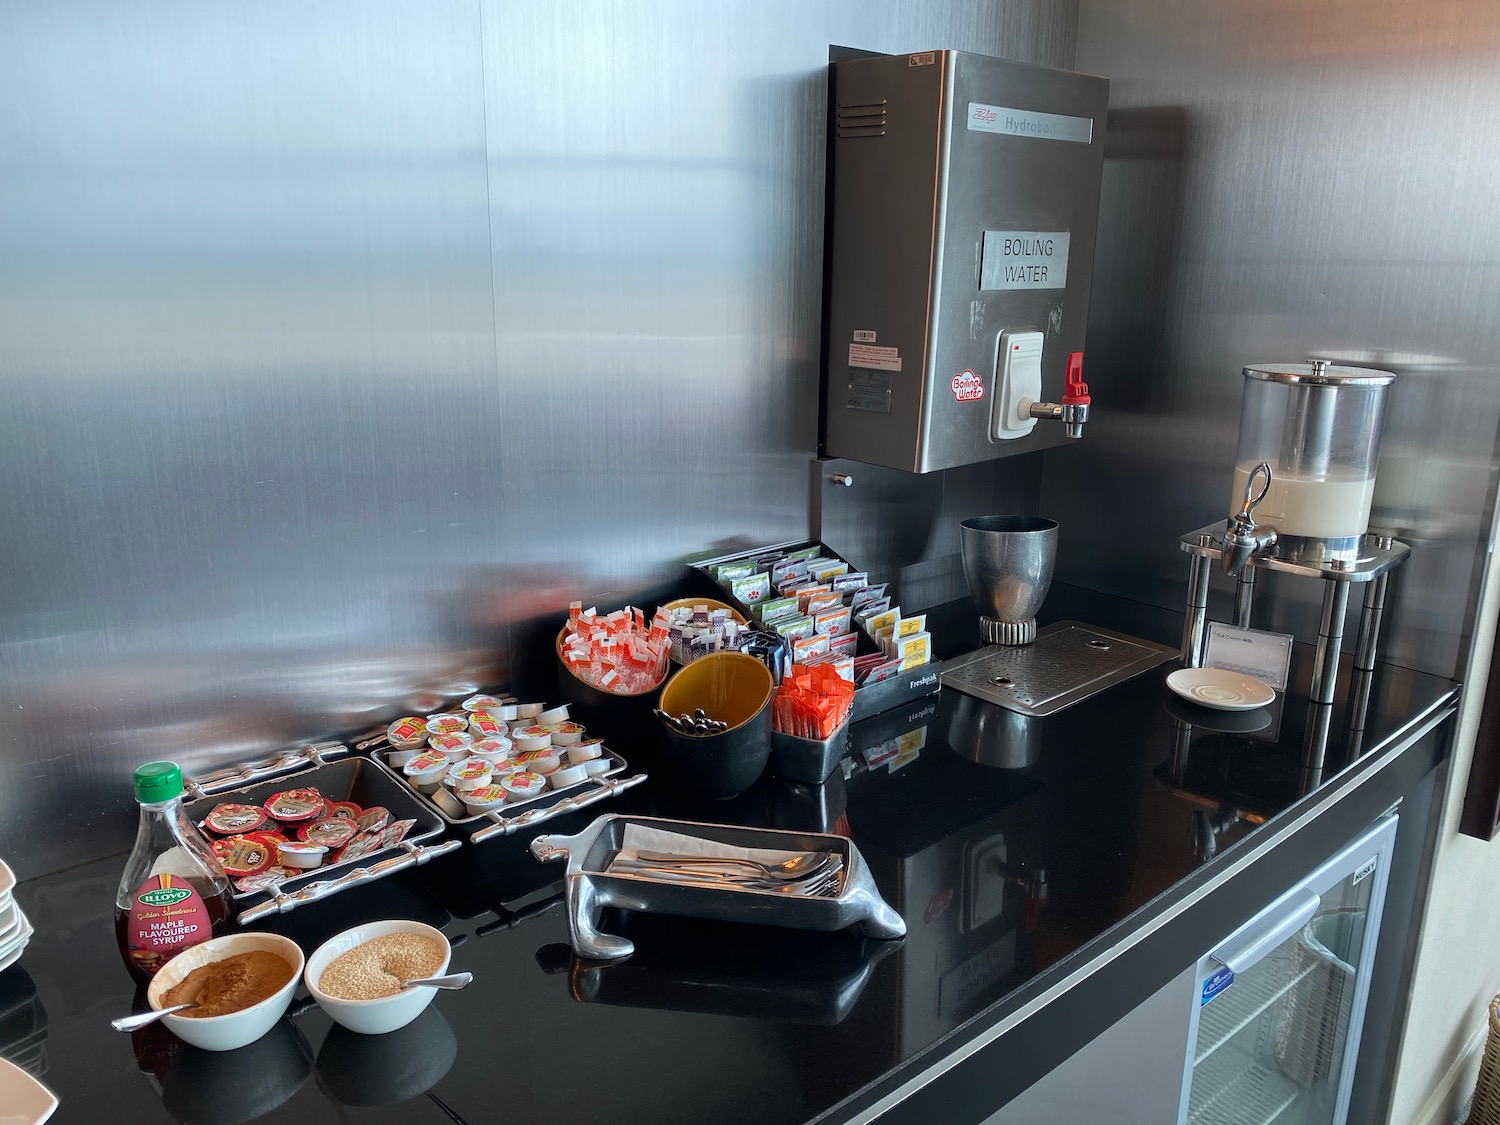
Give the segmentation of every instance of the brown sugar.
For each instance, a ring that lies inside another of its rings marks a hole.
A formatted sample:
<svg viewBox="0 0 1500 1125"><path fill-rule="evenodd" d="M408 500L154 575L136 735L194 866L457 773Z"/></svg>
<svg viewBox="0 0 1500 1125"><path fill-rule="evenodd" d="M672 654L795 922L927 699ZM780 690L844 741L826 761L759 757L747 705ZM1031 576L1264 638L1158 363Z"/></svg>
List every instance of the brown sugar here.
<svg viewBox="0 0 1500 1125"><path fill-rule="evenodd" d="M223 1015L242 1010L267 999L281 989L294 976L295 968L284 958L270 951L254 950L233 955L201 966L188 973L186 977L163 994L162 1007L194 1002L199 1006L180 1013L184 1017L200 1018Z"/></svg>
<svg viewBox="0 0 1500 1125"><path fill-rule="evenodd" d="M444 949L440 943L422 934L410 932L399 932L378 937L362 943L333 959L324 970L317 983L318 988L329 996L345 1000L369 1000L394 995L402 990L402 981L427 977L438 971L444 961Z"/></svg>

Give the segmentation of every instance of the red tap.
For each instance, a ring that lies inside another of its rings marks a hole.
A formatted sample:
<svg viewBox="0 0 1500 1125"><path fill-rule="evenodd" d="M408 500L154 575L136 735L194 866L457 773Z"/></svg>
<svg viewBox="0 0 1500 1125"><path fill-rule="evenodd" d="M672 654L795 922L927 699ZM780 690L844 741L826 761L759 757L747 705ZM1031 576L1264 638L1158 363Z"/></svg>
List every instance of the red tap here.
<svg viewBox="0 0 1500 1125"><path fill-rule="evenodd" d="M1066 371L1064 394L1061 401L1065 405L1086 405L1091 402L1088 385L1082 379L1083 352L1077 351L1069 354Z"/></svg>

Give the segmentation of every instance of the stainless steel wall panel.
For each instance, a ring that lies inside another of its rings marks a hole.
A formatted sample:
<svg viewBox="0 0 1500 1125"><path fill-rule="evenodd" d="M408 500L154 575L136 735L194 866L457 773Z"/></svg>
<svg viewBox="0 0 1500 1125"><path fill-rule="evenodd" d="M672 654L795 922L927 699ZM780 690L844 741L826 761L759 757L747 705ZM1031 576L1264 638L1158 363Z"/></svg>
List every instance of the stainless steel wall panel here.
<svg viewBox="0 0 1500 1125"><path fill-rule="evenodd" d="M1500 134L1500 105L1480 93L1500 85L1500 14L1478 0L1463 0L1418 10L1392 0L1365 5L1199 4L1170 0L1081 4L1077 66L1112 77L1111 117L1086 370L1096 401L1088 442L1044 456L1044 510L1063 522L1058 578L1173 608L1184 602L1186 565L1177 536L1226 514L1245 363L1319 357L1397 371L1389 403L1372 523L1414 543L1413 557L1394 580L1385 656L1430 671L1451 675L1466 648L1476 551L1489 537L1486 497L1494 473L1500 385L1497 375L1500 229L1492 203L1500 172L1491 138ZM1261 582L1256 624L1316 635L1317 583Z"/></svg>
<svg viewBox="0 0 1500 1125"><path fill-rule="evenodd" d="M484 422L497 408L476 6L384 4L15 4L0 17L0 389L0 575L0 774L7 803L0 848L27 875L121 845L129 828L129 768L168 755L195 769L386 711L425 679L473 675L475 636L459 629L468 571L491 557L492 536L460 534L483 511L499 458Z"/></svg>
<svg viewBox="0 0 1500 1125"><path fill-rule="evenodd" d="M352 0L119 4L25 0L0 7L0 579L0 848L27 876L129 845L129 768L152 757L178 757L191 771L422 705L424 694L506 676L524 649L519 624L582 596L617 602L678 571L681 557L719 543L791 539L809 530L807 467L815 446L822 243L824 78L831 43L889 52L944 46L1068 66L1077 22L1074 0L916 5L889 0L744 5Z"/></svg>

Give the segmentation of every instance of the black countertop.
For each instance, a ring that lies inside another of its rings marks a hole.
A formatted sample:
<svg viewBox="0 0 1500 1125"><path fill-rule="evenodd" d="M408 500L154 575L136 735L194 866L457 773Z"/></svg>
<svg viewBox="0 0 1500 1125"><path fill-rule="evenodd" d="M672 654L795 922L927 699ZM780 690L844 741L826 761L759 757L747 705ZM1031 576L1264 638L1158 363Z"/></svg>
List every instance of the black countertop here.
<svg viewBox="0 0 1500 1125"><path fill-rule="evenodd" d="M908 920L905 942L883 944L850 933L823 935L638 915L606 916L607 928L631 936L638 952L609 967L575 962L567 948L556 869L535 862L516 838L466 848L429 866L286 914L268 926L304 944L373 918L410 917L443 927L454 944L454 968L473 969L476 983L463 992L442 994L415 1025L386 1037L357 1037L295 1002L292 1014L257 1045L219 1056L184 1046L161 1028L132 1037L111 1032L107 1020L140 1004L118 957L111 928L112 897L123 857L113 857L20 885L18 897L38 931L16 969L0 974L0 1052L29 1065L62 1099L57 1122L597 1122L783 1123L864 1118L985 1043L1011 1051L1010 1087L996 1087L992 1109L1158 985L1138 956L1108 1001L1077 1007L1076 995L1070 987L1170 938L1167 917L1192 918L1189 906L1285 836L1308 871L1338 844L1333 808L1368 820L1445 753L1441 736L1419 737L1451 713L1455 684L1381 665L1357 685L1354 709L1346 659L1321 761L1308 760L1310 652L1299 645L1294 685L1264 730L1227 734L1212 713L1180 705L1162 682L1175 663L1148 672L1045 720L997 719L949 690L871 720L855 733L872 764L813 788L766 779L731 802L702 803L656 778L599 811L628 811L849 833L867 859L885 896ZM1172 615L1059 597L1052 614L1083 607L1089 620L1174 642ZM1275 895L1273 874L1239 895L1232 911L1200 924L1220 937ZM972 610L950 606L928 619L951 652L971 647ZM1039 1027L1075 996L1067 1018L1024 1044L998 1032L1008 1025ZM578 814L544 826L557 834L579 830L593 814ZM1362 726L1354 720L1361 688L1369 701Z"/></svg>

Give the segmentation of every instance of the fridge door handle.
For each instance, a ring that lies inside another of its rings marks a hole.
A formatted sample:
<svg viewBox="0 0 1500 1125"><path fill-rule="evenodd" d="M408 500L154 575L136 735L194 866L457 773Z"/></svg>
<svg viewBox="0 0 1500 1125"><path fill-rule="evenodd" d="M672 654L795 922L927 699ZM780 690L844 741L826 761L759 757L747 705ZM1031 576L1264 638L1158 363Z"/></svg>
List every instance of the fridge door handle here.
<svg viewBox="0 0 1500 1125"><path fill-rule="evenodd" d="M1260 918L1256 919L1227 943L1212 953L1212 958L1228 968L1237 976L1249 969L1299 931L1316 913L1321 900L1319 895L1304 887L1296 890L1282 903L1278 904Z"/></svg>

